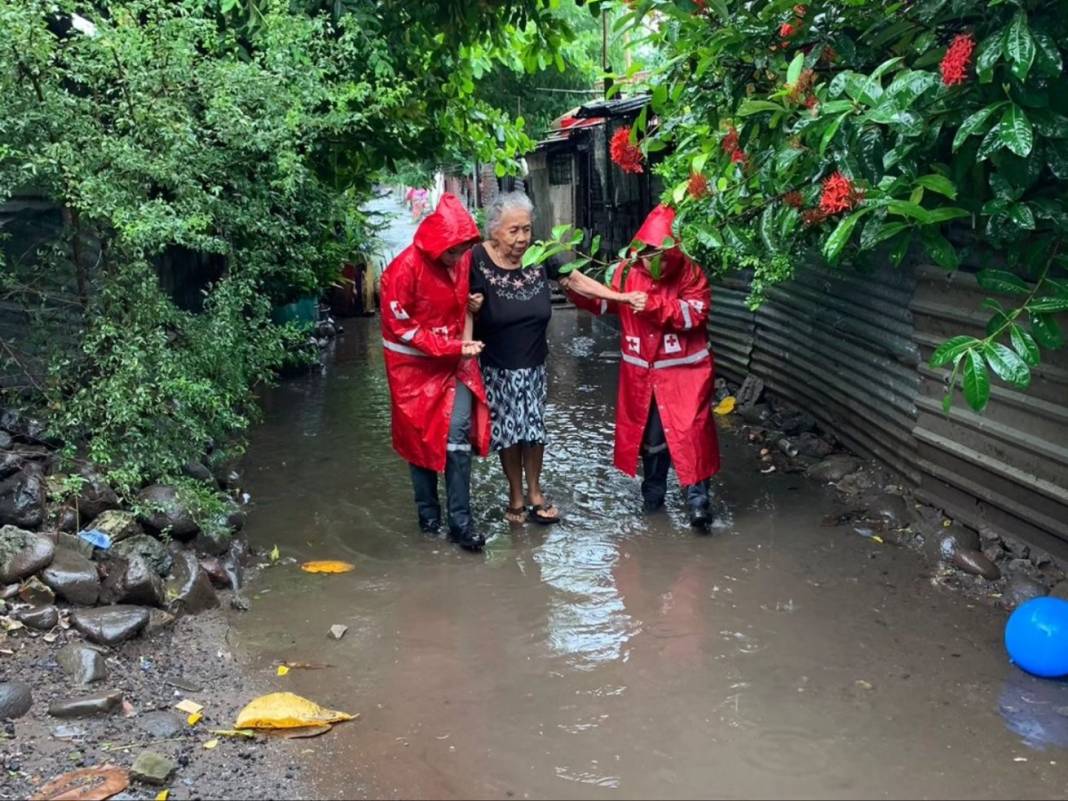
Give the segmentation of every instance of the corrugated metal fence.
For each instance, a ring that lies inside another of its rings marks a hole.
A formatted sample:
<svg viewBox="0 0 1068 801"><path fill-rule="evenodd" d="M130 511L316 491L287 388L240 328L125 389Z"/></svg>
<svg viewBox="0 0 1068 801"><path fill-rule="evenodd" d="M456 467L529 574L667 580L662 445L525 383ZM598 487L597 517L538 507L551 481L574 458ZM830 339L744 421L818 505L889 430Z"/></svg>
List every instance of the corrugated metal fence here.
<svg viewBox="0 0 1068 801"><path fill-rule="evenodd" d="M896 469L921 498L973 527L987 525L1068 558L1068 353L1046 353L1027 393L996 386L987 412L977 416L959 398L948 418L940 409L947 371L933 371L925 365L933 348L950 336L963 333L982 335L987 316L979 307L984 294L967 272L947 273L934 267L894 268L887 266L868 274L808 267L792 282L772 290L766 303L754 314L745 308L748 280L739 276L715 283L710 333L719 372L737 381L750 372L760 377L771 391L803 407L837 433L841 440L863 456L878 458Z"/></svg>

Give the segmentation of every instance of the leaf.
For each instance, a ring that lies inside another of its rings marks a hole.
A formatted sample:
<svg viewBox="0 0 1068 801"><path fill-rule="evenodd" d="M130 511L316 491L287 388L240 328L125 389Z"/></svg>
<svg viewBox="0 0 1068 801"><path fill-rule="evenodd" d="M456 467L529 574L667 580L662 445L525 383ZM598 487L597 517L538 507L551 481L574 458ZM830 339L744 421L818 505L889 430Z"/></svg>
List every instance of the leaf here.
<svg viewBox="0 0 1068 801"><path fill-rule="evenodd" d="M944 176L937 174L930 174L918 177L917 182L920 186L943 195L951 199L956 199L957 193L956 187L950 179Z"/></svg>
<svg viewBox="0 0 1068 801"><path fill-rule="evenodd" d="M792 60L788 68L786 84L790 86L795 86L800 78L804 65L805 52L799 51Z"/></svg>
<svg viewBox="0 0 1068 801"><path fill-rule="evenodd" d="M1043 289L1052 289L1055 295L1062 298L1068 298L1068 281L1060 279L1046 278L1042 284Z"/></svg>
<svg viewBox="0 0 1068 801"><path fill-rule="evenodd" d="M601 233L594 236L594 237L591 243L590 250L590 255L595 257L601 248L602 238Z"/></svg>
<svg viewBox="0 0 1068 801"><path fill-rule="evenodd" d="M1033 131L1031 123L1022 109L1013 102L1006 110L1001 120L999 128L999 139L1010 150L1018 156L1025 157L1029 155L1033 147Z"/></svg>
<svg viewBox="0 0 1068 801"><path fill-rule="evenodd" d="M170 794L170 789L164 789L159 791L154 798L154 801L168 801Z"/></svg>
<svg viewBox="0 0 1068 801"><path fill-rule="evenodd" d="M305 572L312 573L335 574L346 573L355 569L355 565L347 562L330 560L324 560L320 561L310 561L301 565L301 569Z"/></svg>
<svg viewBox="0 0 1068 801"><path fill-rule="evenodd" d="M275 674L280 677L285 676L289 673L290 669L287 665L279 665Z"/></svg>
<svg viewBox="0 0 1068 801"><path fill-rule="evenodd" d="M961 208L944 206L928 210L928 224L935 224L961 218L970 216L968 211Z"/></svg>
<svg viewBox="0 0 1068 801"><path fill-rule="evenodd" d="M974 337L961 335L952 338L942 343L932 354L929 360L929 365L933 368L941 367L956 360L956 358L980 341Z"/></svg>
<svg viewBox="0 0 1068 801"><path fill-rule="evenodd" d="M1034 313L1043 314L1057 313L1061 312L1068 311L1068 298L1062 298L1044 297L1028 303L1028 309Z"/></svg>
<svg viewBox="0 0 1068 801"><path fill-rule="evenodd" d="M964 364L963 383L965 398L974 411L979 412L984 410L989 400L990 394L990 380L988 371L981 355L975 350L969 350L964 357Z"/></svg>
<svg viewBox="0 0 1068 801"><path fill-rule="evenodd" d="M1064 344L1064 337L1057 322L1050 316L1031 314L1030 318L1031 330L1033 337L1042 347L1053 350L1060 349Z"/></svg>
<svg viewBox="0 0 1068 801"><path fill-rule="evenodd" d="M269 558L271 563L277 563L280 558L280 553L279 549L277 545L275 545L269 554Z"/></svg>
<svg viewBox="0 0 1068 801"><path fill-rule="evenodd" d="M985 269L978 272L976 276L978 284L983 290L1004 294L1028 295L1032 289L1018 276L1005 270L992 269Z"/></svg>
<svg viewBox="0 0 1068 801"><path fill-rule="evenodd" d="M1020 389L1024 389L1029 385L1031 376L1029 367L1014 351L997 342L987 344L983 351L987 363L991 369L1000 379L1009 384Z"/></svg>
<svg viewBox="0 0 1068 801"><path fill-rule="evenodd" d="M908 201L896 200L891 200L887 202L886 207L889 213L914 219L929 225L932 221L930 212L917 204Z"/></svg>
<svg viewBox="0 0 1068 801"><path fill-rule="evenodd" d="M1012 206L1009 211L1010 220L1019 228L1025 230L1034 230L1036 226L1034 215L1028 206L1021 203L1017 203Z"/></svg>
<svg viewBox="0 0 1068 801"><path fill-rule="evenodd" d="M216 748L219 744L219 740L217 738L213 738L203 743L202 747L206 750L212 750Z"/></svg>
<svg viewBox="0 0 1068 801"><path fill-rule="evenodd" d="M1063 68L1063 62L1061 53L1052 37L1045 33L1035 33L1034 38L1037 47L1034 65L1037 71L1044 76L1052 78L1060 78Z"/></svg>
<svg viewBox="0 0 1068 801"><path fill-rule="evenodd" d="M1036 46L1028 25L1026 12L1020 8L1005 34L1005 52L1012 64L1012 70L1017 79L1025 81L1036 56Z"/></svg>
<svg viewBox="0 0 1068 801"><path fill-rule="evenodd" d="M1004 51L1005 38L1003 32L993 34L981 43L976 61L976 70L979 75L982 84L990 83L993 79L994 68Z"/></svg>
<svg viewBox="0 0 1068 801"><path fill-rule="evenodd" d="M561 240L566 232L571 228L570 224L561 224L554 226L551 230L551 236L553 240Z"/></svg>
<svg viewBox="0 0 1068 801"><path fill-rule="evenodd" d="M1004 105L1006 101L1001 101L989 105L967 117L960 125L952 143L952 151L956 152L966 139L973 135L982 131L985 125L997 109Z"/></svg>
<svg viewBox="0 0 1068 801"><path fill-rule="evenodd" d="M353 715L324 708L306 698L287 692L278 692L258 697L248 704L239 713L234 729L284 729L323 725L353 719Z"/></svg>
<svg viewBox="0 0 1068 801"><path fill-rule="evenodd" d="M934 227L929 227L922 230L921 238L928 253L936 264L946 270L955 270L960 266L959 257L954 247Z"/></svg>
<svg viewBox="0 0 1068 801"><path fill-rule="evenodd" d="M743 117L769 111L780 112L787 110L780 104L764 100L745 100L739 107L737 115Z"/></svg>
<svg viewBox="0 0 1068 801"><path fill-rule="evenodd" d="M689 179L687 178L676 185L672 191L672 196L673 200L676 205L681 204L686 197L689 185Z"/></svg>
<svg viewBox="0 0 1068 801"><path fill-rule="evenodd" d="M1032 336L1018 325L1012 324L1010 331L1010 335L1013 346L1017 352L1027 365L1033 367L1039 364L1040 358L1040 352L1037 344Z"/></svg>
<svg viewBox="0 0 1068 801"><path fill-rule="evenodd" d="M864 250L868 250L889 239L908 228L908 224L901 222L880 222L874 219L867 223L860 239L860 247Z"/></svg>
<svg viewBox="0 0 1068 801"><path fill-rule="evenodd" d="M691 163L691 170L696 173L700 173L703 171L709 157L708 152L703 152L694 156Z"/></svg>
<svg viewBox="0 0 1068 801"><path fill-rule="evenodd" d="M857 223L868 211L862 210L851 214L840 221L823 246L823 254L827 261L834 264L837 260L845 246L848 242Z"/></svg>
<svg viewBox="0 0 1068 801"><path fill-rule="evenodd" d="M66 773L54 778L36 790L34 796L35 801L102 801L125 790L131 784L128 770L111 765L98 766Z"/></svg>
<svg viewBox="0 0 1068 801"><path fill-rule="evenodd" d="M822 135L819 147L819 155L823 156L828 146L833 139L845 119L851 112L847 111L841 114L835 119L831 123L826 129Z"/></svg>

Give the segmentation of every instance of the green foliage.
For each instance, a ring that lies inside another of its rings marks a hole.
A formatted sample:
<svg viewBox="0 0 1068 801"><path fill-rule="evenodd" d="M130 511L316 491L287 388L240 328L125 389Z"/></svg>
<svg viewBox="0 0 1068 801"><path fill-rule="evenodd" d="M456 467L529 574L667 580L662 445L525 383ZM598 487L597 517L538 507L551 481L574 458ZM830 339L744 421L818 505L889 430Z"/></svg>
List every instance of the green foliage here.
<svg viewBox="0 0 1068 801"><path fill-rule="evenodd" d="M819 258L832 265L859 262L872 253L899 265L910 254L951 271L994 252L1005 262L980 275L980 284L992 292L1016 295L1013 309L993 308L989 336L963 344L955 339L950 395L961 378L969 405L982 410L990 394L990 373L1014 388L1025 388L1042 350L1061 346L1064 338L1054 317L1066 307L1057 291L1068 215L1068 89L1061 75L1068 42L1068 18L1058 1L974 3L967 0L837 0L833 2L633 0L616 27L619 36L653 18L660 20L651 37L663 59L647 79L657 126L636 125L644 151L670 153L656 169L665 181L664 201L676 206L685 249L712 268L755 266L763 285L794 273L782 267L783 255L797 267ZM694 197L687 190L692 174L702 174L716 191ZM838 189L827 188L833 175Z"/></svg>
<svg viewBox="0 0 1068 801"><path fill-rule="evenodd" d="M71 221L28 259L12 258L4 270L5 300L39 309L42 291L27 286L26 272L48 270L80 290L74 302L83 327L55 341L50 370L23 401L44 408L53 432L67 442L67 452L104 466L122 489L178 472L184 462L201 457L209 446L239 449L255 408L253 392L297 346L297 331L270 323L271 306L317 292L337 279L341 264L366 248L375 226L359 208L383 169L451 147L506 166L529 140L501 114L473 96L472 80L483 59L499 59L496 47L545 14L542 0L494 4L325 2L293 3L274 0L120 0L102 3L42 0L0 0L0 132L0 203L17 190L44 195L66 210ZM193 254L219 266L203 280L202 310L181 310L160 286L159 265L176 253ZM49 27L55 9L80 12L97 26L96 34L59 36ZM554 30L551 21L527 34L531 48ZM89 241L94 258L75 258Z"/></svg>

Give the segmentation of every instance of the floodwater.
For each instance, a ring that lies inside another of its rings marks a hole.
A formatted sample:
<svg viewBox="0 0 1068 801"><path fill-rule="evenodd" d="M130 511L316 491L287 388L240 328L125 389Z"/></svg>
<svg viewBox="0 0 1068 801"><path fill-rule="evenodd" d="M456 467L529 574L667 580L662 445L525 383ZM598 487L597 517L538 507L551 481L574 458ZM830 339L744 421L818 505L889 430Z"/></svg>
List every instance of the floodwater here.
<svg viewBox="0 0 1068 801"><path fill-rule="evenodd" d="M495 459L477 463L473 493L478 523L491 539L484 554L473 555L419 533L406 465L390 450L388 393L376 320L349 321L324 370L271 390L245 466L246 485L254 500L247 533L261 553L277 545L284 558L350 560L357 570L336 576L308 575L289 563L263 570L248 589L253 609L232 619L238 645L261 667L288 660L328 664L320 670L293 670L278 686L361 716L318 739L291 741L314 779L316 797L471 798L928 798L1065 797L1068 788L1068 686L1029 678L1008 663L1001 645L1005 615L934 586L919 556L819 523L832 504L829 492L796 475L760 475L754 455L726 419L721 433L725 468L714 481L722 524L707 536L688 529L676 490L668 512L641 518L637 483L610 468L616 360L614 330L572 309L559 309L550 328L550 436L544 483L567 517L558 527L510 527L502 518L507 493ZM340 642L326 638L330 625L350 627Z"/></svg>

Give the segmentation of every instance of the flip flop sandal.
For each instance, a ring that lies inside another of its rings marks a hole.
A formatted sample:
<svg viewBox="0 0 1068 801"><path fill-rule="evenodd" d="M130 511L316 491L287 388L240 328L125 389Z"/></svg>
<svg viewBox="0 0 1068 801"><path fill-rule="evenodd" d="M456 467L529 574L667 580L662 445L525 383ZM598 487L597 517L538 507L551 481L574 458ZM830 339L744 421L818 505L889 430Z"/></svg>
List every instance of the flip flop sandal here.
<svg viewBox="0 0 1068 801"><path fill-rule="evenodd" d="M505 518L508 522L514 525L520 525L525 522L527 518L526 515L527 511L525 506L521 506L516 508L506 507Z"/></svg>
<svg viewBox="0 0 1068 801"><path fill-rule="evenodd" d="M560 518L559 511L549 499L546 499L544 504L535 504L530 507L528 519L540 525L551 525L560 522ZM557 513L553 515L543 514L539 514L539 512L548 512L551 509Z"/></svg>

